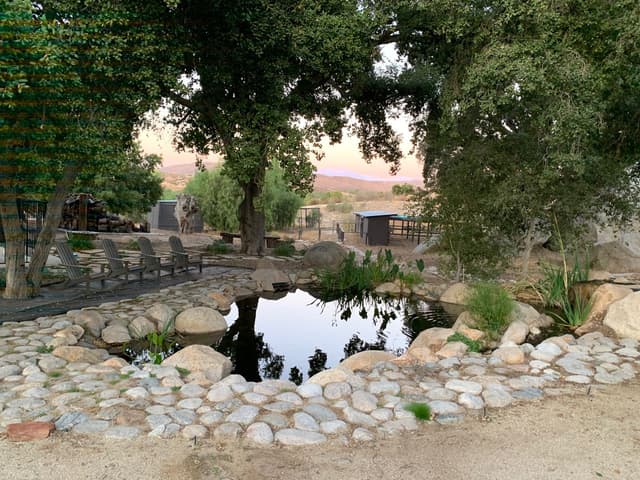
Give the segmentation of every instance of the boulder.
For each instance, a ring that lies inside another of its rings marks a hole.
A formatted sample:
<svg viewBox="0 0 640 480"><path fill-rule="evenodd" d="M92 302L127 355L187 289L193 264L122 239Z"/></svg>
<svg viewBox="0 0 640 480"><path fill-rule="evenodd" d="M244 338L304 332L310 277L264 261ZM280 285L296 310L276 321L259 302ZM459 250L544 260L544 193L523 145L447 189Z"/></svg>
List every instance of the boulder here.
<svg viewBox="0 0 640 480"><path fill-rule="evenodd" d="M420 333L409 346L408 353L411 353L412 350L416 348L428 348L433 351L439 350L446 343L448 338L456 332L451 328L434 327L425 330Z"/></svg>
<svg viewBox="0 0 640 480"><path fill-rule="evenodd" d="M520 364L524 363L525 357L524 353L519 347L515 346L503 346L492 352L491 356L499 359L506 364Z"/></svg>
<svg viewBox="0 0 640 480"><path fill-rule="evenodd" d="M631 338L636 340L640 340L640 292L634 292L615 302L610 304L603 321L604 325L610 328L621 338Z"/></svg>
<svg viewBox="0 0 640 480"><path fill-rule="evenodd" d="M514 344L520 344L524 342L526 338L529 333L529 326L523 320L517 320L512 322L504 333L501 339L501 344L505 344L511 342Z"/></svg>
<svg viewBox="0 0 640 480"><path fill-rule="evenodd" d="M230 359L216 351L211 347L203 345L190 345L167 358L162 362L162 366L169 366L178 367L193 372L203 371L212 382L218 381L231 373L232 365Z"/></svg>
<svg viewBox="0 0 640 480"><path fill-rule="evenodd" d="M440 297L440 301L448 303L462 305L466 305L467 299L470 293L471 289L469 285L462 283L455 283L447 288Z"/></svg>
<svg viewBox="0 0 640 480"><path fill-rule="evenodd" d="M97 349L90 349L85 347L75 346L61 346L52 350L52 354L69 362L77 362L95 364L99 363L108 358L109 354L105 350Z"/></svg>
<svg viewBox="0 0 640 480"><path fill-rule="evenodd" d="M308 249L303 258L303 265L307 268L318 268L327 269L335 271L339 268L344 260L347 256L347 251L337 243L329 241L324 241L315 244Z"/></svg>
<svg viewBox="0 0 640 480"><path fill-rule="evenodd" d="M228 326L223 316L217 311L208 307L194 307L185 310L176 316L175 321L175 330L180 333L185 334L209 334L220 333L226 331Z"/></svg>
<svg viewBox="0 0 640 480"><path fill-rule="evenodd" d="M436 352L436 356L442 358L458 357L462 357L466 352L468 350L468 346L462 342L456 341L447 343L440 349Z"/></svg>
<svg viewBox="0 0 640 480"><path fill-rule="evenodd" d="M177 313L170 307L164 304L160 303L154 305L145 311L145 316L156 323L157 327L157 331L164 331L166 327L167 333L173 333L175 330L174 321Z"/></svg>
<svg viewBox="0 0 640 480"><path fill-rule="evenodd" d="M51 422L33 421L10 424L7 427L7 439L11 441L18 441L16 442L39 440L47 438L55 428L55 424Z"/></svg>
<svg viewBox="0 0 640 480"><path fill-rule="evenodd" d="M221 312L227 312L230 310L233 300L231 299L223 293L219 292L210 292L207 296L211 299L216 303L217 309Z"/></svg>
<svg viewBox="0 0 640 480"><path fill-rule="evenodd" d="M422 347L416 347L407 352L403 357L404 360L405 356L409 361L417 361L421 363L430 363L437 362L439 359L435 354L430 348Z"/></svg>
<svg viewBox="0 0 640 480"><path fill-rule="evenodd" d="M541 326L537 323L540 319L540 313L536 309L529 305L521 302L515 302L515 306L510 316L510 324L518 320L524 322L528 327L535 326Z"/></svg>
<svg viewBox="0 0 640 480"><path fill-rule="evenodd" d="M462 324L455 330L460 333L464 335L468 338L472 340L479 340L484 337L485 337L485 333L482 331L477 329L471 328L464 324Z"/></svg>
<svg viewBox="0 0 640 480"><path fill-rule="evenodd" d="M398 296L402 294L402 289L400 285L393 282L386 282L379 285L375 288L375 293L379 295L385 295Z"/></svg>
<svg viewBox="0 0 640 480"><path fill-rule="evenodd" d="M130 333L131 337L136 339L145 338L149 333L156 332L157 328L156 323L143 316L139 316L134 319L129 325L128 329Z"/></svg>
<svg viewBox="0 0 640 480"><path fill-rule="evenodd" d="M459 314L455 322L452 327L454 330L459 331L460 328L464 326L469 327L475 327L476 323L476 320L469 311L464 311Z"/></svg>
<svg viewBox="0 0 640 480"><path fill-rule="evenodd" d="M640 271L640 256L632 251L629 247L617 241L608 241L610 242L599 243L594 246L592 250L592 266L596 269L617 273L627 273Z"/></svg>
<svg viewBox="0 0 640 480"><path fill-rule="evenodd" d="M128 328L122 325L115 324L105 327L102 331L102 340L106 343L110 345L115 344L122 344L130 342L132 339L129 333Z"/></svg>
<svg viewBox="0 0 640 480"><path fill-rule="evenodd" d="M71 336L75 338L76 342L70 342L67 344L75 344L84 334L84 329L79 325L75 324L58 331L53 334L53 337L67 337L67 338Z"/></svg>
<svg viewBox="0 0 640 480"><path fill-rule="evenodd" d="M84 328L84 330L96 338L100 337L102 330L106 324L106 320L100 312L93 310L81 310L74 316L74 322L78 325Z"/></svg>
<svg viewBox="0 0 640 480"><path fill-rule="evenodd" d="M610 284L603 284L596 289L591 299L592 305L588 316L584 324L576 329L575 332L577 335L581 335L598 330L602 326L605 315L609 307L612 303L622 299L633 292L630 288L618 285Z"/></svg>
<svg viewBox="0 0 640 480"><path fill-rule="evenodd" d="M267 259L260 259L257 263L256 270L252 273L250 278L256 282L258 290L269 291L275 291L274 284L290 284L290 280L287 274L275 268L275 267L271 261Z"/></svg>
<svg viewBox="0 0 640 480"><path fill-rule="evenodd" d="M378 363L384 361L390 361L396 358L395 354L380 350L371 350L367 351L363 351L355 354L349 357L340 363L339 366L345 367L354 372L361 370L369 371Z"/></svg>
<svg viewBox="0 0 640 480"><path fill-rule="evenodd" d="M324 386L330 383L342 382L346 382L354 374L351 370L343 366L340 366L333 368L322 371L314 375L307 380L307 383L312 383Z"/></svg>

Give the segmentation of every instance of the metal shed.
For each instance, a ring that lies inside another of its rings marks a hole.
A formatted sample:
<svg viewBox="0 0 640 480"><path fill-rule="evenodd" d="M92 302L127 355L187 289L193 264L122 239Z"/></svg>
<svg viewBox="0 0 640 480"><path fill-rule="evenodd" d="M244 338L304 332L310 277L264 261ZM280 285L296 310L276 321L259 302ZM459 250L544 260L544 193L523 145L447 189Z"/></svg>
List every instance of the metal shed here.
<svg viewBox="0 0 640 480"><path fill-rule="evenodd" d="M356 230L364 241L366 245L388 245L390 238L389 219L396 213L381 211L362 211L360 212L354 212L356 223Z"/></svg>
<svg viewBox="0 0 640 480"><path fill-rule="evenodd" d="M174 214L175 208L177 201L175 200L159 200L148 215L148 221L152 229L179 231L179 226ZM203 221L200 214L196 213L193 217L193 232L198 233L203 232Z"/></svg>

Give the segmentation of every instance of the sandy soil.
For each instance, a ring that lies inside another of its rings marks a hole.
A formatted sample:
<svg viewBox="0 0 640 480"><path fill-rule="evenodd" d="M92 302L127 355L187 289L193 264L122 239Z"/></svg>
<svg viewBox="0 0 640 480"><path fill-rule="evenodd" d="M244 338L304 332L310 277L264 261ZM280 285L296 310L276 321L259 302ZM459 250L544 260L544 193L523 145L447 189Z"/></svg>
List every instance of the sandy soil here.
<svg viewBox="0 0 640 480"><path fill-rule="evenodd" d="M553 398L488 413L488 419L469 419L457 426L425 425L420 432L373 443L353 446L333 444L302 448L253 448L237 444L220 445L208 440L195 445L186 439L159 440L144 438L131 441L113 441L59 432L49 439L31 443L12 443L4 439L0 441L1 479L35 479L214 479L220 480L285 479L324 480L465 479L636 479L640 470L640 422L637 416L640 382L625 385L594 389L587 395Z"/></svg>

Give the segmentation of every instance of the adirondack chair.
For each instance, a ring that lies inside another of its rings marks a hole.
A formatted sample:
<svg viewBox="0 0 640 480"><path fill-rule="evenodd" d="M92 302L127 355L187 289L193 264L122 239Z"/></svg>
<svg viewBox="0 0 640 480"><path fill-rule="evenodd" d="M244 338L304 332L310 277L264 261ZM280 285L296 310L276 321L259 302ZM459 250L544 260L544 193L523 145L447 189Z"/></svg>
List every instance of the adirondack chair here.
<svg viewBox="0 0 640 480"><path fill-rule="evenodd" d="M131 262L122 258L114 242L110 239L102 239L102 245L109 268L109 276L113 278L123 278L128 283L130 274L137 275L140 281L143 281L143 276L146 271L146 267L142 262L142 257L140 257L140 262L137 264L131 264Z"/></svg>
<svg viewBox="0 0 640 480"><path fill-rule="evenodd" d="M66 241L55 241L55 247L61 261L61 265L65 267L68 277L63 283L57 285L53 285L52 288L64 288L84 283L87 290L92 289L93 285L99 283L100 287L97 289L104 289L106 286L106 282L109 278L109 273L105 270L106 265L100 263L100 272L95 272L91 265L84 265L79 263L71 248Z"/></svg>
<svg viewBox="0 0 640 480"><path fill-rule="evenodd" d="M158 281L160 280L161 272L162 270L169 271L173 276L175 273L175 268L176 266L174 261L164 262L162 256L156 254L150 240L145 237L138 237L138 243L143 260L147 272L156 272Z"/></svg>
<svg viewBox="0 0 640 480"><path fill-rule="evenodd" d="M190 266L199 266L199 272L202 273L202 261L203 263L202 252L188 251L184 248L180 238L176 236L170 236L169 241L171 252L174 258L176 269L188 271Z"/></svg>

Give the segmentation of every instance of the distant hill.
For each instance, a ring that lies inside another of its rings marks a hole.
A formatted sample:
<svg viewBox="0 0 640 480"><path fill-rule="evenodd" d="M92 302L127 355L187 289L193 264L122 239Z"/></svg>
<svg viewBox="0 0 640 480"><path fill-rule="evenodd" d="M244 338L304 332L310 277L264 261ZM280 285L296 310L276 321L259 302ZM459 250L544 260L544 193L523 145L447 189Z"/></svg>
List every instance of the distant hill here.
<svg viewBox="0 0 640 480"><path fill-rule="evenodd" d="M362 191L385 192L391 191L393 185L406 183L417 186L422 186L422 180L394 180L396 179L374 181L348 176L334 176L317 174L313 190L318 192L335 191L347 192L359 190ZM181 191L195 173L196 169L194 164L180 164L160 168L160 171L164 179L163 186L174 191ZM206 164L207 168L214 164Z"/></svg>

